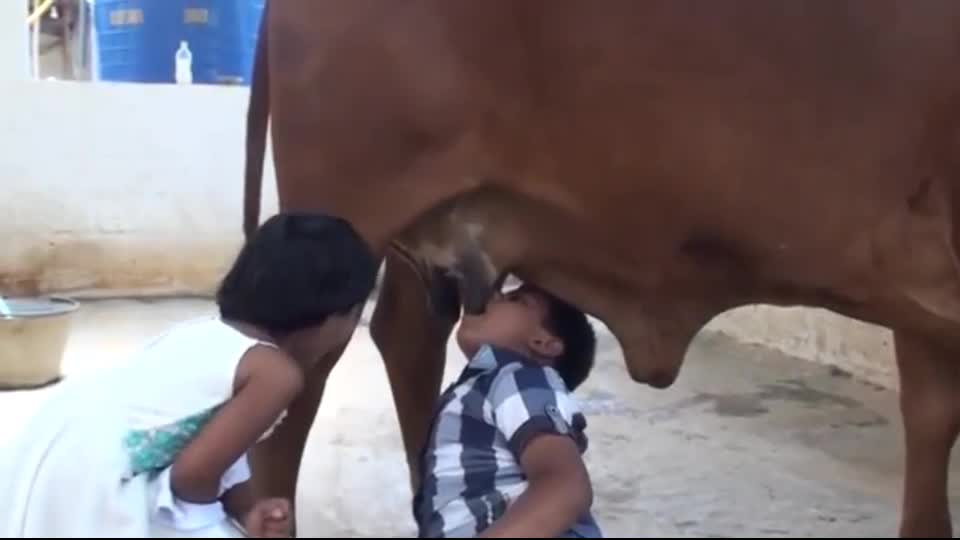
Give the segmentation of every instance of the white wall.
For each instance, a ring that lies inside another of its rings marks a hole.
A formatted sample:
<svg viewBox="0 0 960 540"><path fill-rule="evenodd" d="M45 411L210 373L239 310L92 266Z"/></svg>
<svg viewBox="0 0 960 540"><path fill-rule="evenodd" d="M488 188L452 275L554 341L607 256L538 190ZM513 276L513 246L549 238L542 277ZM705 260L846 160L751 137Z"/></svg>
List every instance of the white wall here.
<svg viewBox="0 0 960 540"><path fill-rule="evenodd" d="M4 198L0 212L0 293L10 294L55 291L107 290L112 293L208 293L241 242L242 179L247 88L236 87L145 85L0 80L0 184ZM268 156L264 180L264 213L272 213L276 207L272 162Z"/></svg>
<svg viewBox="0 0 960 540"><path fill-rule="evenodd" d="M9 79L26 80L30 75L29 69L28 42L29 31L26 24L27 10L27 2L19 0L1 0L0 5L0 79Z"/></svg>

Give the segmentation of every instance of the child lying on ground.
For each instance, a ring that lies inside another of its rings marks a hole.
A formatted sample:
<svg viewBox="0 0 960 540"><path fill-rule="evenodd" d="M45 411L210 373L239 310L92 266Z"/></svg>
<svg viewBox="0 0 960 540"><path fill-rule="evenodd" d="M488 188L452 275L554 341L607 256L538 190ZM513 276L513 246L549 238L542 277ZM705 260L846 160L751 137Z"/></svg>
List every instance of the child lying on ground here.
<svg viewBox="0 0 960 540"><path fill-rule="evenodd" d="M482 316L465 316L457 333L458 344L470 361L460 377L443 395L422 458L420 488L413 505L420 537L600 537L600 530L591 515L592 491L589 476L581 457L586 448L585 421L569 393L587 378L595 356L595 336L587 318L578 309L532 286L527 285L494 299Z"/></svg>
<svg viewBox="0 0 960 540"><path fill-rule="evenodd" d="M123 367L85 380L68 380L26 428L24 436L0 453L0 537L50 537L97 538L244 537L227 516L242 525L248 535L258 537L290 537L292 520L290 500L254 498L245 452L269 435L303 385L305 374L319 359L342 345L350 336L376 279L377 261L350 225L342 220L322 215L281 214L270 218L243 248L216 295L220 315L182 323L154 341Z"/></svg>

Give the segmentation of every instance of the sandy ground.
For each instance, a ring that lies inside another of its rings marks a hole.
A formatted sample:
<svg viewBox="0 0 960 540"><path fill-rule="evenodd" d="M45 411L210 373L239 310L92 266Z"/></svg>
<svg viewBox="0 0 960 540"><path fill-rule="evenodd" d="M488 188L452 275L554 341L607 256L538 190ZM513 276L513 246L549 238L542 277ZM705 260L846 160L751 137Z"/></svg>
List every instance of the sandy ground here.
<svg viewBox="0 0 960 540"><path fill-rule="evenodd" d="M702 334L691 349L681 379L669 390L657 391L629 382L616 342L601 331L601 353L594 376L578 393L588 414L590 445L588 460L596 491L595 511L608 536L673 537L894 537L897 525L902 464L901 431L894 394L850 379L827 368L740 345L718 335ZM301 536L413 536L406 468L389 386L365 326L359 331L332 377L305 456L298 499ZM63 365L67 376L111 366L170 323L212 311L212 304L203 300L174 299L155 301L116 300L85 302L74 324ZM31 410L57 389L0 393L0 445L24 429ZM452 348L446 378L454 377L464 363Z"/></svg>

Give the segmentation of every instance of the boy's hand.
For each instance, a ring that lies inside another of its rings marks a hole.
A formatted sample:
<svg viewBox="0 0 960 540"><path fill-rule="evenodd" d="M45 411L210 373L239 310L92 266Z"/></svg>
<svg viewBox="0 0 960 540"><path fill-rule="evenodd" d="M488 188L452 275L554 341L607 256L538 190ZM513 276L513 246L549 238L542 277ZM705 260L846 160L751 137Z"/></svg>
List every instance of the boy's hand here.
<svg viewBox="0 0 960 540"><path fill-rule="evenodd" d="M292 533L291 503L286 499L276 498L258 500L245 517L243 524L249 536L263 538L290 538Z"/></svg>

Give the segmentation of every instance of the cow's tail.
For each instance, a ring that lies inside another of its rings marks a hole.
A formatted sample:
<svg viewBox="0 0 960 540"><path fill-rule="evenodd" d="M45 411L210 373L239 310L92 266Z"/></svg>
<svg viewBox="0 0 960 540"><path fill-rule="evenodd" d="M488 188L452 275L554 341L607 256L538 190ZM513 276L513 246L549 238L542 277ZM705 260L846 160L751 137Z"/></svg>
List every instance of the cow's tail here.
<svg viewBox="0 0 960 540"><path fill-rule="evenodd" d="M246 140L246 154L244 178L243 225L244 234L247 239L251 238L259 225L264 163L265 158L270 99L267 38L269 0L264 3L258 35L252 72L247 117Z"/></svg>

